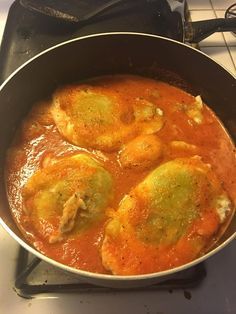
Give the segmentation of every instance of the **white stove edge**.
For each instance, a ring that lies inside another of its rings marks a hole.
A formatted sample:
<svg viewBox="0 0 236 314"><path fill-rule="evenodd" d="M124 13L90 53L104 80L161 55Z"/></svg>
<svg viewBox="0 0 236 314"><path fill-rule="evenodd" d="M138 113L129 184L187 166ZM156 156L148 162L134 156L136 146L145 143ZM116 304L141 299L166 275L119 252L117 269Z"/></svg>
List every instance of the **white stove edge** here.
<svg viewBox="0 0 236 314"><path fill-rule="evenodd" d="M82 314L99 313L126 314L130 313L143 314L160 314L168 313L183 314L187 313L196 314L221 314L228 313L232 314L236 312L236 279L235 266L235 257L236 241L208 260L206 264L208 275L200 289L189 289L192 296L191 300L185 299L183 290L175 291L171 294L165 291L151 292L91 294L81 294L42 295L36 299L28 300L20 298L13 289L14 281L14 272L15 260L19 249L18 245L7 233L0 225L0 314L8 313L15 314L15 313L36 314L42 313L49 314L62 314L66 313L73 314L78 313ZM230 47L235 51L235 44L231 37L232 46L227 47L219 44L219 37L215 38L211 38L201 45L203 51L210 54L216 61L220 61L227 69L236 75L235 65L236 61L229 55ZM190 8L195 19L199 19L203 15L211 15L213 10L212 3L219 6L219 2L225 2L228 6L234 1L205 1L202 8L198 5L203 1L189 0ZM3 32L8 10L14 0L1 0L0 5L0 42ZM223 12L219 8L218 14Z"/></svg>

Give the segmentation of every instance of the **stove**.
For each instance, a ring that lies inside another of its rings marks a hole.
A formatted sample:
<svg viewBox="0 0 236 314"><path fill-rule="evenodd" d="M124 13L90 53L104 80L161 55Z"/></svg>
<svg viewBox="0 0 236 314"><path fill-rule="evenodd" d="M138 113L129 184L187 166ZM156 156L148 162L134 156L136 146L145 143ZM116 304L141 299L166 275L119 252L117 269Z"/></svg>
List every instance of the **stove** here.
<svg viewBox="0 0 236 314"><path fill-rule="evenodd" d="M156 285L138 289L120 290L95 286L79 280L73 275L60 270L33 256L23 249L4 230L0 225L0 268L0 313L44 313L48 314L77 313L125 313L138 313L153 314L170 313L213 314L236 313L236 275L235 271L236 253L236 241L232 243L220 252L203 263L182 272L178 273ZM14 2L10 9L0 51L0 81L2 81L24 62L39 52L55 44L68 39L97 32L119 30L137 31L157 34L171 37L172 35L166 27L166 22L161 6L156 7L155 19L150 18L149 13L153 17L153 12L142 10L138 14L131 10L129 16L124 14L129 8L122 12L112 11L112 18L95 20L94 23L79 28L69 23L64 24L57 20L25 8L21 5L20 0ZM203 10L199 5L200 1L188 0L188 6L183 6L184 1L168 1L176 14L181 14L184 19L195 18L197 14L212 11L215 15L223 12L226 8L215 10L213 4L219 2L215 0L204 1L210 6ZM235 73L234 53L236 42L228 46L224 36L224 45L219 46L221 52L223 47L229 55L225 64L231 72ZM217 46L212 37L200 43L200 48L218 59ZM95 1L76 1L83 4L83 11L79 11L82 17L89 13L88 4L93 5L96 11ZM9 0L1 0L0 11L8 3L13 2ZM229 7L233 1L226 1ZM74 4L77 2L72 0L70 2ZM103 2L98 0L96 4Z"/></svg>
<svg viewBox="0 0 236 314"><path fill-rule="evenodd" d="M178 26L178 22L170 25L172 18L177 18L178 12L171 13L169 6L167 1L147 0L137 0L138 4L132 6L133 1L123 1L124 4L118 5L110 9L109 13L105 12L97 17L91 18L87 21L78 23L68 22L65 18L68 14L61 15L57 19L51 12L56 10L55 16L63 9L66 13L72 7L76 13L76 17L83 21L90 11L95 12L101 7L105 0L89 0L85 1L71 0L68 1L69 5L65 5L64 1L58 0L59 1L46 0L47 4L59 2L57 5L53 5L49 14L46 4L34 7L29 4L34 3L38 1L22 0L16 0L11 7L8 18L2 41L0 55L0 80L2 81L7 77L18 67L26 61L40 52L63 41L82 36L97 33L120 31L124 31L150 33L178 39L179 33L172 29ZM186 7L181 5L173 7L177 12L181 7L183 12ZM111 2L118 2L122 2L118 0L113 0ZM43 4L45 0L40 0ZM43 13L39 12L40 8Z"/></svg>

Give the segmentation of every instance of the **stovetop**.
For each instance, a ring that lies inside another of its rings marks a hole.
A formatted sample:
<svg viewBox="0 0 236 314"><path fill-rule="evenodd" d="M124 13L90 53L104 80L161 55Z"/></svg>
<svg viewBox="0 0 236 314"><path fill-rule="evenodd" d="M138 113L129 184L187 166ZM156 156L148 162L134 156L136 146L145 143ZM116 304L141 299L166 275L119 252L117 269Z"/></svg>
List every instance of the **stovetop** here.
<svg viewBox="0 0 236 314"><path fill-rule="evenodd" d="M220 314L236 312L236 283L235 266L236 242L232 243L226 248L197 267L173 277L171 283L164 283L160 286L143 289L124 291L101 289L81 282L76 278L30 256L23 250L19 246L0 226L0 251L1 256L0 265L1 269L0 276L0 313L55 313L59 314L64 313L115 313L134 313L159 314L163 313ZM8 26L5 31L0 57L0 80L4 79L16 68L38 52L61 41L84 34L84 29L71 30L63 28L58 34L58 24L53 23L54 27L48 33L44 18L39 19L30 13L24 10L16 3L12 7ZM168 35L168 30L163 25L157 29L149 19L148 23L139 23L135 29L118 29L122 30L133 30ZM22 263L32 267L33 272L25 277L21 267L19 269L19 253L23 259ZM190 0L191 8L196 6L198 1ZM70 292L65 292L64 287L68 283ZM207 39L202 49L208 50ZM26 27L33 22L34 28ZM33 299L24 299L18 295L28 298L33 296ZM37 33L38 28L44 32ZM230 58L231 64L234 59Z"/></svg>
<svg viewBox="0 0 236 314"><path fill-rule="evenodd" d="M179 39L179 33L175 29L178 24L170 22L180 13L175 12L172 16L167 0L158 1L148 0L137 0L140 5L130 5L131 1L124 1L122 5L113 8L96 18L81 25L80 23L67 23L63 20L58 20L49 16L34 12L26 8L21 5L21 0L15 0L10 10L8 19L1 46L0 57L0 81L6 79L14 70L36 54L52 46L64 41L74 38L97 33L121 31L148 33L165 36L174 39ZM99 8L101 3L105 0L89 0L85 1L67 0L70 5L77 3L79 8L77 11L78 15L82 17L88 13L90 9Z"/></svg>

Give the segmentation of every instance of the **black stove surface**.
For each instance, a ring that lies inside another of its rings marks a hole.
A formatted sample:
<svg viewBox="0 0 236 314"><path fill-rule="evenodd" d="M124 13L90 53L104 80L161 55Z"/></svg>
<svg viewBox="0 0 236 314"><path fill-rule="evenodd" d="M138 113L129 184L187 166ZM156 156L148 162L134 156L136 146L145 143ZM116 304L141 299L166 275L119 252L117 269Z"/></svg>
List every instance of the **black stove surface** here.
<svg viewBox="0 0 236 314"><path fill-rule="evenodd" d="M177 12L171 12L170 8L166 0L146 0L146 4L135 5L133 0L127 1L91 21L82 24L70 23L43 15L43 14L34 12L24 7L20 4L20 0L16 0L11 7L9 13L2 41L0 53L0 82L4 81L13 71L25 62L40 52L61 42L74 38L91 34L118 31L124 31L148 33L159 35L179 40L181 40L180 28L182 32L182 25L177 24L181 21ZM94 1L67 0L68 5L77 2L80 15L87 14L90 9L94 9ZM96 5L104 3L104 0L96 0Z"/></svg>

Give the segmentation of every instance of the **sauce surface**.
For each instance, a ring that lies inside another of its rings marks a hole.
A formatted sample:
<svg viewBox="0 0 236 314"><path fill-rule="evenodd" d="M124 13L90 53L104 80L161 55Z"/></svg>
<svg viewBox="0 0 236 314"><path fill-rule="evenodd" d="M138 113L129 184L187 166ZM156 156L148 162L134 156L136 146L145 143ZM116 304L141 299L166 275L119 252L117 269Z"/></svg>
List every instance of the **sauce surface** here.
<svg viewBox="0 0 236 314"><path fill-rule="evenodd" d="M121 117L122 123L129 125L134 119L132 109L133 103L147 101L155 106L157 112L161 117L162 125L155 133L162 145L162 154L156 158L156 162L146 167L123 167L120 158L123 145L114 150L103 151L96 148L82 147L72 144L62 136L55 123L51 112L52 100L46 100L34 106L17 131L16 136L8 153L6 172L6 183L9 201L13 217L27 241L43 254L62 263L76 268L99 273L111 273L103 265L101 257L101 249L104 238L104 229L110 219L109 213L97 223L78 236L76 234L55 243L50 243L45 239L49 232L58 225L58 217L49 222L40 220L37 227L32 222L30 216L25 212L22 192L25 185L31 176L38 170L44 167L48 159L59 158L81 153L91 156L100 162L105 169L111 174L114 183L114 195L110 205L113 210L117 209L123 197L147 177L152 170L168 161L178 158L188 158L196 155L200 156L203 162L210 165L234 205L236 201L236 169L235 148L228 135L217 117L206 105L198 106L196 98L182 90L163 82L141 77L126 75L115 75L91 80L86 82L86 86L91 86L102 92L105 88L112 96L120 98L126 111ZM180 266L194 258L188 239L182 238L177 247L169 253L169 258L161 261L161 267L157 269L153 265L152 256L148 256L145 249L140 248L144 253L145 269L140 271L146 273L174 267L173 260L178 256ZM214 229L216 217L209 214L208 220L204 221L204 231ZM140 135L137 128L133 131L128 133L125 144ZM222 225L226 226L233 214L233 208ZM210 242L218 237L215 233ZM131 240L134 244L136 240L131 237ZM163 255L160 248L159 256ZM152 265L149 270L147 265ZM194 229L197 226L190 226Z"/></svg>

